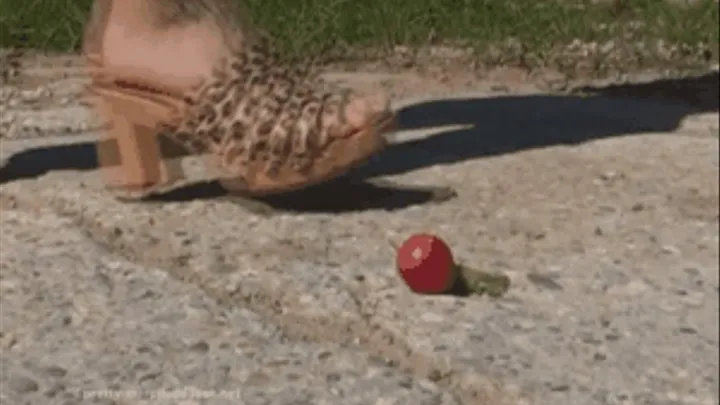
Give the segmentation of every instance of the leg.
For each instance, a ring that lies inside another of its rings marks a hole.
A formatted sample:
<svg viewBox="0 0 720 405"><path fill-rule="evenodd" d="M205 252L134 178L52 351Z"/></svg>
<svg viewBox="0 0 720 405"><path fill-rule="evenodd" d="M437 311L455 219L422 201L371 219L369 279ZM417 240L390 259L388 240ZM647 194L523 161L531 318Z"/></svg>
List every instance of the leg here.
<svg viewBox="0 0 720 405"><path fill-rule="evenodd" d="M83 42L82 46L84 54L93 58L101 63L102 47L102 41L109 18L113 0L94 0L83 36Z"/></svg>
<svg viewBox="0 0 720 405"><path fill-rule="evenodd" d="M170 167L157 142L157 124L182 120L184 112L182 100L208 76L226 48L218 25L208 18L205 3L235 4L235 0L201 0L196 3L182 0L95 0L84 32L83 49L88 61L92 81L89 91L97 110L111 126L106 138L98 144L99 165L106 171L109 184L118 190L122 189L127 198L134 198L166 188L184 176L177 159L171 161L177 167ZM142 88L157 90L166 95L158 95Z"/></svg>
<svg viewBox="0 0 720 405"><path fill-rule="evenodd" d="M110 126L105 139L98 143L98 158L100 167L105 170L109 187L124 191L126 194L141 196L169 183L173 183L185 177L180 167L169 167L160 147L158 138L159 124L172 121L176 115L181 114L182 104L174 101L169 97L97 86L91 89L95 96L92 101L100 114Z"/></svg>
<svg viewBox="0 0 720 405"><path fill-rule="evenodd" d="M87 56L94 59L97 67L118 72L127 70L130 74L120 76L144 77L146 82L187 91L211 74L212 70L227 51L222 30L214 20L202 12L205 3L228 2L227 0L199 0L193 3L182 0L95 0L85 32L83 48Z"/></svg>

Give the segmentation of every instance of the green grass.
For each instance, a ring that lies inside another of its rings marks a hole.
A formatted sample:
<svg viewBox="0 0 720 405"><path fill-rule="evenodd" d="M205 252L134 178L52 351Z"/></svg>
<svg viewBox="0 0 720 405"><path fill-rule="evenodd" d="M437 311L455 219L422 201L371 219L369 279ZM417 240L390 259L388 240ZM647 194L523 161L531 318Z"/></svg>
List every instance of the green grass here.
<svg viewBox="0 0 720 405"><path fill-rule="evenodd" d="M662 0L619 0L607 5L594 5L588 0L419 0L398 2L361 0L247 0L257 22L272 34L281 48L288 54L296 56L343 58L357 53L357 49L390 52L397 44L414 48L430 44L447 44L468 46L478 51L478 55L492 54L496 57L510 53L511 44L516 55L524 57L528 54L538 63L551 58L553 52L565 48L574 41L603 44L612 39L636 49L638 44L650 44L649 53L660 41L670 47L676 45L678 49L663 57L672 59L696 53L704 55L693 57L717 60L718 28L718 3L714 0L701 0L694 8L672 6ZM91 0L0 0L0 47L21 47L55 51L69 51L78 49L83 23Z"/></svg>

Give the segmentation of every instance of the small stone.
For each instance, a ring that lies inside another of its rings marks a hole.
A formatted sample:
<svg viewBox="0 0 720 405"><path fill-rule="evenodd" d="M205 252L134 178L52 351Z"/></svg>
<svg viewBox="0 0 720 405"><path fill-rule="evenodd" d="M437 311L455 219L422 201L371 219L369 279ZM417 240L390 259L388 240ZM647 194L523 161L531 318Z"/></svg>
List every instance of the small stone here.
<svg viewBox="0 0 720 405"><path fill-rule="evenodd" d="M445 319L445 317L440 314L431 312L427 312L422 315L421 314L421 319L423 322L432 323L442 323Z"/></svg>
<svg viewBox="0 0 720 405"><path fill-rule="evenodd" d="M568 384L558 383L548 383L547 385L550 390L554 392L566 392L570 390L570 386Z"/></svg>
<svg viewBox="0 0 720 405"><path fill-rule="evenodd" d="M49 376L57 378L61 378L63 377L67 374L67 370L61 367L57 366L50 366L45 369L45 371Z"/></svg>
<svg viewBox="0 0 720 405"><path fill-rule="evenodd" d="M702 274L701 273L697 268L689 267L683 269L686 274L690 277L698 277Z"/></svg>
<svg viewBox="0 0 720 405"><path fill-rule="evenodd" d="M439 370L434 368L428 372L427 377L429 381L435 382L440 381L443 377L443 373Z"/></svg>
<svg viewBox="0 0 720 405"><path fill-rule="evenodd" d="M602 173L599 177L601 180L606 182L611 181L616 179L620 179L624 177L624 174L620 172L612 171L609 171Z"/></svg>
<svg viewBox="0 0 720 405"><path fill-rule="evenodd" d="M693 307L702 307L705 301L703 293L699 292L690 292L686 294L688 295L681 296L680 299L684 304Z"/></svg>
<svg viewBox="0 0 720 405"><path fill-rule="evenodd" d="M526 277L529 281L537 286L550 290L563 290L563 287L551 277L549 276L538 273L528 273Z"/></svg>
<svg viewBox="0 0 720 405"><path fill-rule="evenodd" d="M328 351L323 351L319 353L318 353L317 357L319 360L323 360L323 361L328 359L332 356L332 352Z"/></svg>
<svg viewBox="0 0 720 405"><path fill-rule="evenodd" d="M139 362L138 362L133 365L133 369L137 371L146 371L150 369L150 366L146 363L141 361Z"/></svg>
<svg viewBox="0 0 720 405"><path fill-rule="evenodd" d="M696 334L697 332L697 330L691 327L687 326L683 326L678 328L678 331L684 334Z"/></svg>
<svg viewBox="0 0 720 405"><path fill-rule="evenodd" d="M524 331L530 331L535 329L536 327L536 323L530 320L524 319L520 319L522 320L515 321L513 325L516 329Z"/></svg>
<svg viewBox="0 0 720 405"><path fill-rule="evenodd" d="M617 208L613 206L605 205L601 205L599 206L598 207L598 213L601 214L609 214L617 212Z"/></svg>
<svg viewBox="0 0 720 405"><path fill-rule="evenodd" d="M9 379L9 387L18 393L23 394L30 393L38 391L39 387L38 383L33 379L26 376L14 376Z"/></svg>
<svg viewBox="0 0 720 405"><path fill-rule="evenodd" d="M647 290L648 288L647 284L643 282L638 280L631 281L623 286L614 287L609 289L609 293L617 295L630 296L634 296L639 295Z"/></svg>
<svg viewBox="0 0 720 405"><path fill-rule="evenodd" d="M616 341L620 339L620 335L616 332L614 331L609 333L608 332L605 336L605 339L608 341Z"/></svg>
<svg viewBox="0 0 720 405"><path fill-rule="evenodd" d="M162 374L158 372L151 372L143 375L138 379L138 384L142 384L146 382L152 382L156 380Z"/></svg>
<svg viewBox="0 0 720 405"><path fill-rule="evenodd" d="M255 386L264 386L272 382L272 378L268 374L261 371L256 371L251 374L245 379L244 384L249 387Z"/></svg>
<svg viewBox="0 0 720 405"><path fill-rule="evenodd" d="M492 86L491 87L491 91L494 92L508 93L510 90L510 88L508 86L504 85L494 85Z"/></svg>
<svg viewBox="0 0 720 405"><path fill-rule="evenodd" d="M64 385L60 384L55 384L52 386L43 393L46 397L53 398L57 397L60 394L66 391L66 387Z"/></svg>
<svg viewBox="0 0 720 405"><path fill-rule="evenodd" d="M580 340L584 343L591 345L600 345L602 342L602 340L597 338L590 333L585 333L581 334Z"/></svg>
<svg viewBox="0 0 720 405"><path fill-rule="evenodd" d="M596 352L593 357L593 360L598 361L603 361L607 359L607 355L604 353L600 352Z"/></svg>
<svg viewBox="0 0 720 405"><path fill-rule="evenodd" d="M189 349L192 351L200 353L206 353L209 351L210 347L208 343L204 341L198 341L190 346Z"/></svg>

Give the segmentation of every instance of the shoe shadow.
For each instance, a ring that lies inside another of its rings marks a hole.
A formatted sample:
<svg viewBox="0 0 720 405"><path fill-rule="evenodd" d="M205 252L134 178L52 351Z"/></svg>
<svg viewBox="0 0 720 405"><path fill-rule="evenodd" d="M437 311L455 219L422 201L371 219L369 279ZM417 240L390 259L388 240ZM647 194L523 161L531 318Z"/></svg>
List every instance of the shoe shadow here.
<svg viewBox="0 0 720 405"><path fill-rule="evenodd" d="M95 143L78 143L76 144L33 148L12 155L0 169L0 184L26 179L39 177L53 171L64 170L76 170L81 171L94 170L98 168Z"/></svg>
<svg viewBox="0 0 720 405"><path fill-rule="evenodd" d="M430 101L406 106L399 111L399 130L413 130L463 124L469 128L437 132L429 137L394 144L373 158L369 164L359 170L361 178L400 174L430 166L456 163L468 160L511 153L524 150L562 145L571 145L599 139L655 132L666 132L676 130L683 119L693 114L718 111L718 72L698 77L670 80L661 80L649 83L611 86L604 88L581 88L577 92L592 93L588 95L529 95Z"/></svg>
<svg viewBox="0 0 720 405"><path fill-rule="evenodd" d="M415 205L444 202L457 196L452 189L444 187L410 187L387 181L373 180L357 180L348 175L322 184L299 190L271 196L250 198L233 194L225 189L216 181L199 182L143 199L138 202L177 202L199 200L215 200L232 202L257 213L269 214L273 211L312 213L339 213L372 210L382 210L391 211Z"/></svg>
<svg viewBox="0 0 720 405"><path fill-rule="evenodd" d="M229 192L216 181L201 181L180 187L163 193L152 195L134 202L138 203L187 202L197 200L223 200L235 203L251 210L266 212L270 210L313 213L335 213L381 209L391 211L415 205L446 201L456 196L451 189L443 187L411 187L380 180L357 180L347 175L329 182L288 193L260 198L250 198L237 196ZM79 143L73 144L32 149L13 155L0 169L0 184L41 176L49 172L59 170L75 170L84 171L98 169L98 164L96 143ZM181 156L181 151L163 148L164 152L170 150L169 158Z"/></svg>
<svg viewBox="0 0 720 405"><path fill-rule="evenodd" d="M316 212L337 212L376 209L394 209L452 198L452 191L441 187L413 188L391 184L374 184L373 177L400 174L423 168L544 147L576 144L599 139L653 132L666 132L676 130L683 119L693 114L718 111L718 72L701 76L660 80L639 84L616 85L602 88L577 88L586 95L526 95L429 101L405 106L398 113L400 130L414 130L462 124L470 128L435 133L431 136L392 145L344 178L300 191L262 199L267 204L281 210ZM36 177L53 170L92 170L98 168L94 143L30 149L12 156L0 170L0 184L20 179ZM219 184L211 182L194 184L154 197L153 201L183 201L229 197Z"/></svg>

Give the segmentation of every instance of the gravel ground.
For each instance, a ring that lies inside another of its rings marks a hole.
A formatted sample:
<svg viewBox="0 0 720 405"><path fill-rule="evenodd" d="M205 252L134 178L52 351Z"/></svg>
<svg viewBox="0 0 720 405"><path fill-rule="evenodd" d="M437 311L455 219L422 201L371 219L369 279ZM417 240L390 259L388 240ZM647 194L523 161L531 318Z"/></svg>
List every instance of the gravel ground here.
<svg viewBox="0 0 720 405"><path fill-rule="evenodd" d="M66 63L29 64L23 76L4 88L1 185L2 218L1 293L2 404L88 403L405 404L709 405L718 404L718 105L628 97L550 95L533 82L510 74L448 80L407 73L336 74L332 77L356 86L389 88L398 98L402 127L395 145L353 174L354 183L333 185L278 202L274 212L260 215L231 199L218 198L212 186L199 184L152 203L122 203L103 191L101 179L92 168L93 125L75 97L82 76ZM392 244L419 230L443 236L459 260L475 268L508 275L511 288L502 298L412 295L394 274ZM411 189L380 188L360 181L386 178L409 187L452 186L458 197L436 204Z"/></svg>
<svg viewBox="0 0 720 405"><path fill-rule="evenodd" d="M206 395L208 404L338 404L459 404L427 379L419 379L388 366L356 349L330 344L307 343L289 340L281 330L247 309L220 306L196 286L176 280L160 269L138 265L120 258L87 236L68 219L43 209L31 213L4 207L2 218L3 233L2 278L3 363L3 404L37 403L68 404L81 403L141 403L146 400L162 404L177 404L179 399L199 399Z"/></svg>

